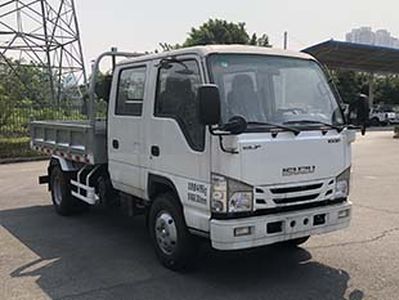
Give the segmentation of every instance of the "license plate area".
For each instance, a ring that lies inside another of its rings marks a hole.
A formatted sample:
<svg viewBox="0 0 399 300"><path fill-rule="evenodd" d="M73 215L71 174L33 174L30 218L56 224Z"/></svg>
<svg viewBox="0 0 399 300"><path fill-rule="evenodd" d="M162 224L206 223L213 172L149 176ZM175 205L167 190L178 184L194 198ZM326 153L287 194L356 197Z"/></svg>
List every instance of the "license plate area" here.
<svg viewBox="0 0 399 300"><path fill-rule="evenodd" d="M325 225L327 223L327 219L328 215L324 213L325 214L321 214L302 216L298 217L290 218L284 223L286 223L285 230L286 228L286 233L294 233L302 231L310 230L310 229Z"/></svg>
<svg viewBox="0 0 399 300"><path fill-rule="evenodd" d="M326 222L326 216L328 215L324 214L319 214L314 216L313 217L313 225L316 226L324 225Z"/></svg>
<svg viewBox="0 0 399 300"><path fill-rule="evenodd" d="M269 235L290 234L305 231L324 226L328 223L328 214L326 213L319 214L305 215L296 217L292 217L285 219L272 221L266 223L266 234Z"/></svg>

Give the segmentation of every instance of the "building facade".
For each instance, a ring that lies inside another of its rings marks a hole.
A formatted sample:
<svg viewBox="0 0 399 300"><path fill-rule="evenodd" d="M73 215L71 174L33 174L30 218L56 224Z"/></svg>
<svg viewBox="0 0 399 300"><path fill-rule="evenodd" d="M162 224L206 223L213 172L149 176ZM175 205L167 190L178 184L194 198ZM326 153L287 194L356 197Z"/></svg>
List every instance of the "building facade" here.
<svg viewBox="0 0 399 300"><path fill-rule="evenodd" d="M361 27L352 30L352 31L346 34L346 41L349 42L363 44L379 46L384 47L395 48L399 48L399 39L392 36L390 32L384 29L380 29L374 32L371 27Z"/></svg>

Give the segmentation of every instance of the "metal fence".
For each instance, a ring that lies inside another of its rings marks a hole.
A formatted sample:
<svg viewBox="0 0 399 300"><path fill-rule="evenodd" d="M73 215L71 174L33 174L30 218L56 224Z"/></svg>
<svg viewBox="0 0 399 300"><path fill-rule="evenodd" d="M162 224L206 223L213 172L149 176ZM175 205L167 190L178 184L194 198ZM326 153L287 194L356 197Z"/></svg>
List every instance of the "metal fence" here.
<svg viewBox="0 0 399 300"><path fill-rule="evenodd" d="M0 162L5 158L9 158L25 156L37 156L38 154L30 150L29 125L31 121L50 120L87 120L87 103L79 99L70 101L64 100L56 104L44 103L40 104L22 100L14 102L10 101L2 102L0 97ZM106 116L108 103L102 100L96 100L96 117L103 120Z"/></svg>
<svg viewBox="0 0 399 300"><path fill-rule="evenodd" d="M39 155L30 149L29 126L30 122L34 120L81 120L86 119L84 106L75 103L64 103L60 105L40 104L33 104L28 102L21 101L14 103L0 103L0 162L3 160L18 157L35 156Z"/></svg>
<svg viewBox="0 0 399 300"><path fill-rule="evenodd" d="M13 104L3 105L0 112L0 138L13 137L25 137L29 136L29 123L34 120L81 120L86 118L85 111L82 107L82 105L65 104L61 105L33 105L29 103L26 103L22 102Z"/></svg>

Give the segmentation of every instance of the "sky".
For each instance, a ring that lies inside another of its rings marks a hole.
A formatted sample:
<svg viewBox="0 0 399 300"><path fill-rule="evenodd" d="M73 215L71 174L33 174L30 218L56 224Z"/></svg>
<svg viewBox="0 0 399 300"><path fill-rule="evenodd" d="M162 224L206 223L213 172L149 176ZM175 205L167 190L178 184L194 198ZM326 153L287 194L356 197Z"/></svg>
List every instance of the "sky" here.
<svg viewBox="0 0 399 300"><path fill-rule="evenodd" d="M197 27L210 18L220 18L235 22L245 22L248 32L266 33L269 37L271 44L275 47L282 48L284 30L289 32L289 49L300 50L309 46L329 39L344 40L345 34L353 28L363 26L370 26L374 29L384 28L390 31L394 36L399 37L399 1L391 0L372 1L368 0L340 0L328 1L304 0L296 1L274 0L239 1L233 0L206 0L198 1L180 0L148 1L126 0L75 0L79 21L85 57L87 62L95 58L99 53L109 49L113 46L117 46L119 50L134 51L151 51L158 48L158 42L165 42L173 44L183 42L192 27Z"/></svg>

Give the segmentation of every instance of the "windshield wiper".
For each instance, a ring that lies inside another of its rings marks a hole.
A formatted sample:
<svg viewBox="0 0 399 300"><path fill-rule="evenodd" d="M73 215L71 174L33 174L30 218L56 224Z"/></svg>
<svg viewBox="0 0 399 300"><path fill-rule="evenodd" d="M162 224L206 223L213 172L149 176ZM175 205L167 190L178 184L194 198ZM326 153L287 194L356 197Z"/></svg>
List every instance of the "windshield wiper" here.
<svg viewBox="0 0 399 300"><path fill-rule="evenodd" d="M298 135L301 131L295 128L290 127L279 124L267 122L250 121L246 123L249 125L255 125L268 126L277 128L292 132L296 135Z"/></svg>
<svg viewBox="0 0 399 300"><path fill-rule="evenodd" d="M294 121L289 121L282 123L285 124L320 124L325 126L336 130L339 132L341 132L344 128L343 126L339 127L322 121L310 120L292 120Z"/></svg>

